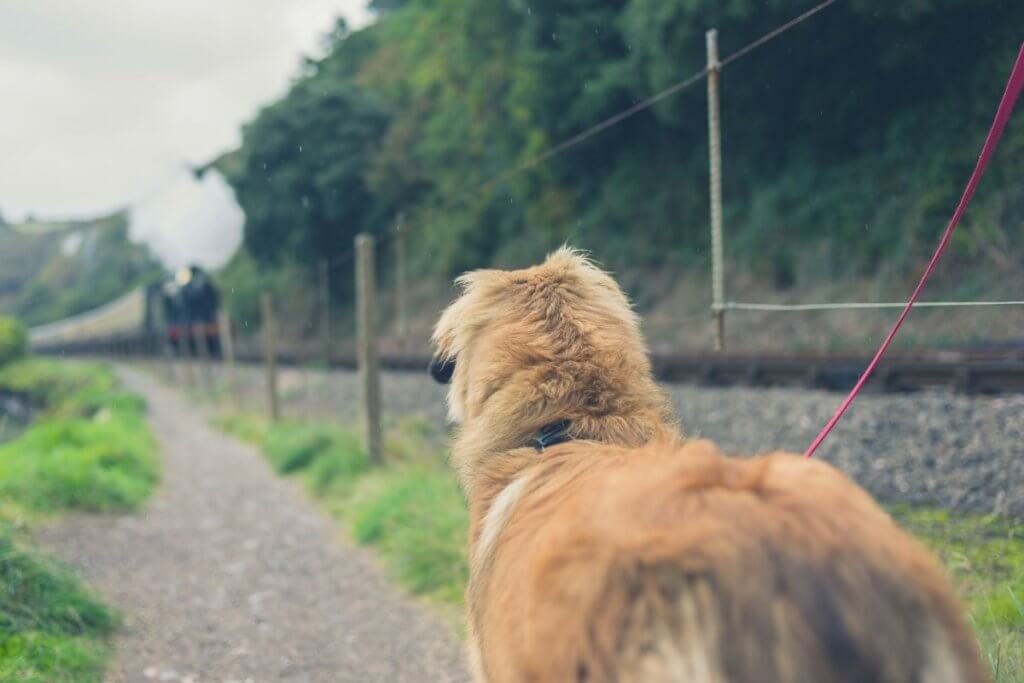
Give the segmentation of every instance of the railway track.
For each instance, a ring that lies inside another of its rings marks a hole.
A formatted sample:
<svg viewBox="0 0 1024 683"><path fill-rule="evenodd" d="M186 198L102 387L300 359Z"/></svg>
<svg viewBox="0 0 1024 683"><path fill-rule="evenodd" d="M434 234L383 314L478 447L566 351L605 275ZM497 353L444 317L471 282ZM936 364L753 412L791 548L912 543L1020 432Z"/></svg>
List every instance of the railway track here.
<svg viewBox="0 0 1024 683"><path fill-rule="evenodd" d="M851 388L868 361L868 356L805 354L674 354L654 353L652 359L655 374L661 381L716 386L779 386L841 391ZM968 394L1024 393L1024 349L1016 347L981 350L889 355L865 387L867 391L892 393L937 390ZM67 356L136 357L161 357L161 349L156 339L140 335L126 335L52 346L40 345L33 349L38 353ZM402 371L425 371L429 358L421 354L381 353L381 368ZM303 365L317 362L318 356L310 350L282 348L277 361L283 365ZM331 367L355 368L355 352L341 347L331 361ZM243 344L236 355L240 362L262 362L258 346Z"/></svg>

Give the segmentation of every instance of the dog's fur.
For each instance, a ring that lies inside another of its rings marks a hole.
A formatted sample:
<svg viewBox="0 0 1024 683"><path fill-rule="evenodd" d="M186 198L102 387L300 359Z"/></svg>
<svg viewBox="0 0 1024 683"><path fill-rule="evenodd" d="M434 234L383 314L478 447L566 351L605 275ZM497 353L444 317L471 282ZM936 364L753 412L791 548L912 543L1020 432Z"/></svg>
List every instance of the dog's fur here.
<svg viewBox="0 0 1024 683"><path fill-rule="evenodd" d="M929 554L900 530L865 493L828 464L779 453L747 459L727 459L709 441L684 439L674 426L666 398L654 382L637 319L616 282L577 253L563 248L538 266L521 271L476 271L459 278L463 293L445 312L436 327L434 376L450 383L449 410L458 427L452 456L470 506L468 621L470 658L477 681L696 682L947 682L988 680L975 644L946 580ZM526 446L542 426L569 418L572 441L538 452Z"/></svg>

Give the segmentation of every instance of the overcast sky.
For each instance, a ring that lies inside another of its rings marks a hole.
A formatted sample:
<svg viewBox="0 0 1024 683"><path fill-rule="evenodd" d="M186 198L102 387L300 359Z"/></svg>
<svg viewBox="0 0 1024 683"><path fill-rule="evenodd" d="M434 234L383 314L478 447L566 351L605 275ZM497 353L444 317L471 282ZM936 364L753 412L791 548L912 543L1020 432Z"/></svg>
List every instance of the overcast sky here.
<svg viewBox="0 0 1024 683"><path fill-rule="evenodd" d="M239 143L239 127L263 105L282 93L297 70L301 55L313 53L339 13L357 27L369 19L361 0L0 0L0 211L9 219L19 219L29 212L43 218L88 215L145 202L154 203L167 191L184 202L180 171L185 162L203 162ZM222 189L207 187L206 195L223 196Z"/></svg>

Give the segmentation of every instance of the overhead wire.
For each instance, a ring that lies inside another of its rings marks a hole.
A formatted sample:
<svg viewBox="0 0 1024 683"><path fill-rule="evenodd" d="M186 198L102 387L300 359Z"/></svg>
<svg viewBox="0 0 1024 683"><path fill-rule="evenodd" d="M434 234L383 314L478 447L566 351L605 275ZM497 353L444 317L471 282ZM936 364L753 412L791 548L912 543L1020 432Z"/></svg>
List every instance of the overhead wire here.
<svg viewBox="0 0 1024 683"><path fill-rule="evenodd" d="M471 197L492 189L496 185L542 164L578 146L584 142L650 108L656 104L701 82L710 73L710 66L705 66L691 75L676 82L648 97L598 122L578 133L500 172L481 182L467 185L451 194L449 200L428 211L435 214L451 210ZM748 43L719 61L716 68L720 70L740 59L814 16L840 0L825 0L767 33ZM330 259L329 266L332 270L354 256L354 248L349 248ZM394 229L389 229L377 236L378 246L392 237ZM415 225L410 225L411 231L415 229Z"/></svg>

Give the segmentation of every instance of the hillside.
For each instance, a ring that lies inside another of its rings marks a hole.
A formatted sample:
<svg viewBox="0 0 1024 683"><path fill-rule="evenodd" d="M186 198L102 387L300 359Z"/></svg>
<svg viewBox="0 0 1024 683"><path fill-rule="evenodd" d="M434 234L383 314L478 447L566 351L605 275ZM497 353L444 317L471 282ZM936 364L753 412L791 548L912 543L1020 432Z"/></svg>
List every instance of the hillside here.
<svg viewBox="0 0 1024 683"><path fill-rule="evenodd" d="M84 311L108 302L140 284L151 282L163 272L145 247L129 242L126 213L120 212L98 218L61 222L29 221L17 224L0 225L0 313L19 317L28 325L42 324Z"/></svg>
<svg viewBox="0 0 1024 683"><path fill-rule="evenodd" d="M382 4L378 22L352 33L341 23L325 38L326 56L305 61L287 96L263 109L243 130L243 146L214 163L230 181L245 212L246 263L227 273L256 272L268 287L296 277L311 285L320 258L344 259L357 231L386 235L400 213L411 231L411 267L422 293L424 320L441 304L446 279L467 268L530 263L564 241L588 250L623 279L643 310L665 329L664 343L706 347L706 310L709 303L706 114L702 81L543 163L532 164L534 156L703 68L705 28L717 27L723 58L811 6L798 0L718 3L581 0L526 3L409 0ZM724 69L722 99L727 288L730 299L760 301L899 300L919 272L946 220L977 153L1020 39L1024 5L1003 0L925 0L910 4L840 2ZM1016 116L928 297L1020 299L1024 268L1024 118ZM835 348L868 346L891 315L858 313L799 316L736 315L730 328L740 343L771 347L787 336L796 347ZM1017 338L1024 321L1018 311L958 311L916 315L922 324L901 342L947 345ZM348 272L335 278L336 300L348 301L351 279ZM694 331L678 327L678 320L696 321ZM391 260L381 257L385 287Z"/></svg>

